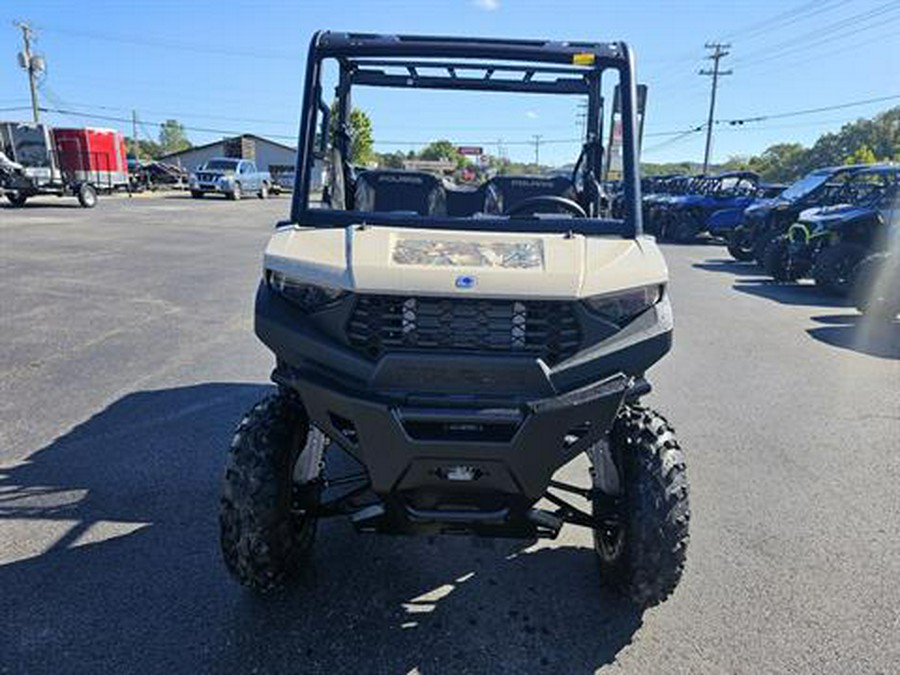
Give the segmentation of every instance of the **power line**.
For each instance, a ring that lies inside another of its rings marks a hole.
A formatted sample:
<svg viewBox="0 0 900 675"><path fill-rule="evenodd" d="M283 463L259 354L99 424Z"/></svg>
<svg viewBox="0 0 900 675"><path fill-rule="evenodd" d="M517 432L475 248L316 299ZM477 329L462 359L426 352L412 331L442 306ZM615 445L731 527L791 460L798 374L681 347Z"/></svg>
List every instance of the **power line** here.
<svg viewBox="0 0 900 675"><path fill-rule="evenodd" d="M788 55L809 49L824 43L832 43L863 31L884 25L883 20L876 24L866 25L848 32L846 28L875 19L894 12L900 9L900 2L894 0L863 12L858 13L802 34L793 36L787 40L749 52L741 59L736 62L743 65L762 63Z"/></svg>
<svg viewBox="0 0 900 675"><path fill-rule="evenodd" d="M178 50L199 53L206 53L224 56L230 56L276 60L289 60L295 63L302 59L302 53L298 53L239 49L234 49L211 46L199 45L171 40L100 33L93 31L84 31L42 26L42 31L49 33L54 33L82 39L105 41L171 50Z"/></svg>
<svg viewBox="0 0 900 675"><path fill-rule="evenodd" d="M696 127L682 132L670 139L649 147L642 149L642 154L651 153L678 143L687 138L691 137L695 134L704 130L705 125L699 125Z"/></svg>
<svg viewBox="0 0 900 675"><path fill-rule="evenodd" d="M40 111L89 119L129 123L132 121L130 117L124 117L85 113L73 110L58 108L47 108L41 107ZM247 132L245 131L225 130L216 128L198 127L183 125L184 130L205 133L222 134L228 136L237 136ZM287 136L289 135L267 134L273 138L278 138L296 140L296 135ZM147 122L156 125L161 125L163 122Z"/></svg>
<svg viewBox="0 0 900 675"><path fill-rule="evenodd" d="M780 29L819 14L835 9L841 5L846 4L848 0L834 0L822 2L822 0L812 0L751 25L736 30L721 36L721 39L733 40L738 37L744 40L752 39L758 35L766 33L768 28L774 25L776 30Z"/></svg>
<svg viewBox="0 0 900 675"><path fill-rule="evenodd" d="M744 118L714 120L716 124L743 125L743 124L775 119L779 119L823 112L853 107L892 100L900 99L900 94L885 96L808 109L799 110L781 113L776 113Z"/></svg>

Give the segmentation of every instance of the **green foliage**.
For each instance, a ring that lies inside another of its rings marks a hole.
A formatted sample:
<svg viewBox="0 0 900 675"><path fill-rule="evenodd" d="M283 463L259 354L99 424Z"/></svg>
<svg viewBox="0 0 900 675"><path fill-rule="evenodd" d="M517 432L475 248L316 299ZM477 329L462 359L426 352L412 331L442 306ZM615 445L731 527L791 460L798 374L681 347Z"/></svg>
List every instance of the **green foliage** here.
<svg viewBox="0 0 900 675"><path fill-rule="evenodd" d="M800 143L781 143L769 147L760 156L751 158L751 168L760 174L763 180L770 182L778 182L789 183L813 169L808 167L808 150ZM829 164L841 164L840 160Z"/></svg>
<svg viewBox="0 0 900 675"><path fill-rule="evenodd" d="M467 163L465 156L461 155L455 145L449 140L443 139L431 143L422 150L419 154L419 158L423 160L437 161L442 160L453 161L459 169Z"/></svg>
<svg viewBox="0 0 900 675"><path fill-rule="evenodd" d="M374 159L373 148L372 123L370 119L366 113L358 109L353 108L350 114L351 140L351 162L358 164L363 165L368 163Z"/></svg>
<svg viewBox="0 0 900 675"><path fill-rule="evenodd" d="M716 167L710 171L747 169L759 173L764 181L789 183L818 168L842 165L848 163L869 163L900 160L900 107L895 107L879 114L870 119L861 119L845 124L839 131L822 135L809 149L796 142L779 143L769 147L761 155L750 157L733 157L723 164ZM642 174L654 175L698 172L696 164L683 162L662 164L642 163Z"/></svg>
<svg viewBox="0 0 900 675"><path fill-rule="evenodd" d="M138 144L139 142L140 159L144 160L149 159L157 159L164 154L160 144L151 140L139 139ZM132 137L126 137L127 156L134 159L134 146Z"/></svg>
<svg viewBox="0 0 900 675"><path fill-rule="evenodd" d="M160 125L159 140L159 144L163 154L169 154L190 148L192 145L188 139L183 124L173 119L169 119Z"/></svg>
<svg viewBox="0 0 900 675"><path fill-rule="evenodd" d="M641 175L648 176L682 174L694 173L700 171L702 167L694 163L688 162L666 163L649 163L641 162Z"/></svg>
<svg viewBox="0 0 900 675"><path fill-rule="evenodd" d="M373 129L371 120L365 112L357 108L352 108L349 117L350 153L349 161L354 164L365 165L377 159L373 149ZM334 145L335 137L337 133L337 103L335 102L331 105L330 125L331 145Z"/></svg>
<svg viewBox="0 0 900 675"><path fill-rule="evenodd" d="M849 165L856 164L869 164L876 163L878 160L873 150L867 145L862 145L852 154L845 158L844 163Z"/></svg>
<svg viewBox="0 0 900 675"><path fill-rule="evenodd" d="M408 157L401 151L395 151L397 152L380 154L376 155L376 161L378 162L379 166L391 169L402 169L404 165L404 161Z"/></svg>

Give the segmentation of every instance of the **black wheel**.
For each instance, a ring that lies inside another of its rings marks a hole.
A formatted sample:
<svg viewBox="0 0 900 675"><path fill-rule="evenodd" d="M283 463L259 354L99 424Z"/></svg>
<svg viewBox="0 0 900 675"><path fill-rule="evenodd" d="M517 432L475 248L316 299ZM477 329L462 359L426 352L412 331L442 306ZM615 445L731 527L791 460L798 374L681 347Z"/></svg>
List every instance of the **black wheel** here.
<svg viewBox="0 0 900 675"><path fill-rule="evenodd" d="M900 315L900 258L895 254L884 252L869 255L859 263L856 269L852 293L855 306L864 314L880 318L891 319Z"/></svg>
<svg viewBox="0 0 900 675"><path fill-rule="evenodd" d="M848 295L853 284L855 270L858 264L865 258L867 251L865 247L859 244L842 242L827 247L817 256L812 272L813 279L817 285L827 292L844 297Z"/></svg>
<svg viewBox="0 0 900 675"><path fill-rule="evenodd" d="M6 197L12 206L17 207L23 207L27 200L27 195L21 192L16 191L6 192Z"/></svg>
<svg viewBox="0 0 900 675"><path fill-rule="evenodd" d="M764 256L764 266L766 273L778 282L793 282L804 276L808 270L808 264L798 259L790 252L790 241L786 235L779 235L769 243Z"/></svg>
<svg viewBox="0 0 900 675"><path fill-rule="evenodd" d="M656 225L658 233L658 238L662 241L669 241L673 240L673 233L675 229L677 221L677 216L668 210L661 210L656 221Z"/></svg>
<svg viewBox="0 0 900 675"><path fill-rule="evenodd" d="M80 205L85 208L93 208L97 202L97 193L94 187L88 183L82 183L77 190L77 197Z"/></svg>
<svg viewBox="0 0 900 675"><path fill-rule="evenodd" d="M311 433L307 415L299 399L292 393L282 390L258 403L240 422L232 441L226 467L220 503L220 542L225 564L233 576L242 584L262 593L280 587L298 571L313 542L316 528L316 517L304 509L318 501L318 482L307 474L307 483L299 483L294 471L302 464L309 465L307 453L319 453L311 464L318 468L322 450L321 434Z"/></svg>
<svg viewBox="0 0 900 675"><path fill-rule="evenodd" d="M646 608L667 599L679 582L684 568L689 537L689 493L684 455L668 422L658 413L640 406L625 406L617 418L610 435L610 456L619 470L619 505L620 522L608 519L608 495L596 491L593 506L594 518L600 521L594 532L594 547L605 583L630 597L637 604ZM602 468L594 460L595 488Z"/></svg>
<svg viewBox="0 0 900 675"><path fill-rule="evenodd" d="M264 182L261 186L260 190L258 194L258 197L263 200L267 199L269 195L269 189L268 184Z"/></svg>
<svg viewBox="0 0 900 675"><path fill-rule="evenodd" d="M242 197L242 189L240 183L234 183L234 185L231 192L227 193L228 199L236 201L240 200Z"/></svg>
<svg viewBox="0 0 900 675"><path fill-rule="evenodd" d="M668 234L672 240L678 243L690 243L694 241L703 228L702 215L692 211L690 212L680 213L676 214L672 223L668 230Z"/></svg>
<svg viewBox="0 0 900 675"><path fill-rule="evenodd" d="M766 252L774 239L778 237L780 233L769 230L764 230L753 237L751 245L753 254L752 257L760 266L765 267L765 258Z"/></svg>
<svg viewBox="0 0 900 675"><path fill-rule="evenodd" d="M196 199L200 199L204 197L204 193L202 191L196 190L192 190L190 194L192 198Z"/></svg>
<svg viewBox="0 0 900 675"><path fill-rule="evenodd" d="M731 232L728 238L727 249L730 255L736 260L746 262L753 260L753 248L752 243L749 239L748 234L745 229L739 226Z"/></svg>

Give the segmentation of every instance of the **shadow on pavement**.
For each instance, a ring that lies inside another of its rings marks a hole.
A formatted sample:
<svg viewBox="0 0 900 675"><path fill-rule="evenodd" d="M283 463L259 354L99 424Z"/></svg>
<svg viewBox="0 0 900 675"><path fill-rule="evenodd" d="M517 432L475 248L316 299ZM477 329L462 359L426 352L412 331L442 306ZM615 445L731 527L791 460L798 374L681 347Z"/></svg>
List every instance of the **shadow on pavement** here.
<svg viewBox="0 0 900 675"><path fill-rule="evenodd" d="M8 203L4 200L0 205L0 209L7 209L14 212L19 211L43 208L66 209L84 209L77 200L77 198L68 196L64 197L43 196L28 200L23 206L14 206ZM104 197L98 196L98 203Z"/></svg>
<svg viewBox="0 0 900 675"><path fill-rule="evenodd" d="M852 307L852 303L848 299L826 294L817 286L807 283L781 283L768 279L748 279L736 279L733 288L740 292L774 301L786 305L834 308Z"/></svg>
<svg viewBox="0 0 900 675"><path fill-rule="evenodd" d="M710 259L700 263L694 263L691 267L708 271L731 273L737 275L765 276L764 272L754 261L743 262L734 260L735 259Z"/></svg>
<svg viewBox="0 0 900 675"><path fill-rule="evenodd" d="M885 359L900 359L900 321L892 321L880 320L874 317L864 317L860 315L813 316L814 321L825 325L808 329L807 333L812 337L829 345Z"/></svg>
<svg viewBox="0 0 900 675"><path fill-rule="evenodd" d="M310 566L295 587L260 599L230 581L219 558L217 535L218 482L234 423L269 387L250 384L212 383L127 395L17 465L0 471L0 523L20 533L0 549L7 562L0 567L4 626L0 634L1 665L10 672L49 673L159 673L408 672L590 672L614 659L641 625L641 612L601 590L593 553L589 548L567 547L528 549L523 542L461 538L409 539L356 535L345 521L323 522Z"/></svg>

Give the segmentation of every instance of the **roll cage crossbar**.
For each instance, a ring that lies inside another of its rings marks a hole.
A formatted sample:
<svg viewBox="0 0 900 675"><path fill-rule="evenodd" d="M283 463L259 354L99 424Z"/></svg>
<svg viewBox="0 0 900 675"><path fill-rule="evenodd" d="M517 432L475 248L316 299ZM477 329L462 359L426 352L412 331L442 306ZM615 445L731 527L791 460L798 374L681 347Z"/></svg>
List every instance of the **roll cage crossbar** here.
<svg viewBox="0 0 900 675"><path fill-rule="evenodd" d="M485 91L588 96L586 139L576 166L585 176L597 181L603 172L601 76L609 68L618 71L621 103L623 190L626 203L624 227L619 223L593 220L590 227L573 219L570 229L638 236L642 232L637 135L637 97L632 54L625 43L603 43L362 34L319 31L312 38L309 46L298 147L297 184L291 209L291 221L325 225L333 213L309 208L308 201L314 159L323 157L324 134L319 135L320 148L316 147L316 109L325 109L321 81L322 61L333 57L340 66L337 94L335 146L342 157L349 157L350 91L353 85L401 88ZM517 229L530 226L516 221ZM346 214L360 218L351 211Z"/></svg>

